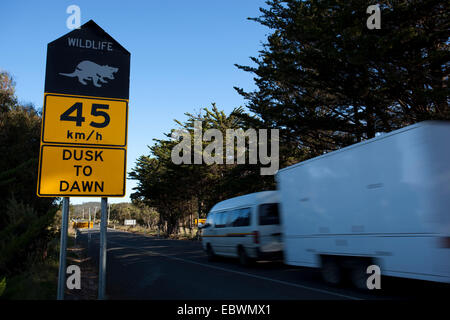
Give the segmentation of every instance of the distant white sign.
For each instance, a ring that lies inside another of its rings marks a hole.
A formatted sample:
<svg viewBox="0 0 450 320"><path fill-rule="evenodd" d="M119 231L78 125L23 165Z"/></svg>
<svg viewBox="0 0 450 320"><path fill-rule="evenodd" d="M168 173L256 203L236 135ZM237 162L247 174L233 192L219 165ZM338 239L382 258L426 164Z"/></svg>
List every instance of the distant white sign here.
<svg viewBox="0 0 450 320"><path fill-rule="evenodd" d="M134 220L126 220L124 221L124 225L134 225L132 226L136 225L136 220L132 219Z"/></svg>

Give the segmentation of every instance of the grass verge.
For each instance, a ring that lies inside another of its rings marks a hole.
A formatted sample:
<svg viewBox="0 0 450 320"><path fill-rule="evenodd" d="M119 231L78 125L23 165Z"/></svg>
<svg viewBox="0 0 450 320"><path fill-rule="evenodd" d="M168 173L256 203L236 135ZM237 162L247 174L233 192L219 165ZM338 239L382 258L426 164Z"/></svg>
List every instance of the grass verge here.
<svg viewBox="0 0 450 320"><path fill-rule="evenodd" d="M59 257L60 239L59 236L50 241L46 258L42 261L29 263L30 267L19 274L6 278L0 279L0 291L3 291L0 298L6 300L55 300L57 296L57 287L59 267ZM96 275L95 271L85 258L84 253L75 246L74 232L69 230L67 244L66 265L81 263L79 268L87 270L83 278L92 283L81 280L85 288L93 287L92 280ZM76 299L91 298L93 290L85 290L74 295L66 292L66 297L76 297Z"/></svg>
<svg viewBox="0 0 450 320"><path fill-rule="evenodd" d="M114 225L114 229L128 232L150 236L158 236L158 231L156 230L150 229L140 226L130 226ZM171 239L182 240L193 240L193 241L197 240L197 237L195 232L190 233L186 231L178 234L172 234L168 236L167 234L162 232L160 233L160 237Z"/></svg>

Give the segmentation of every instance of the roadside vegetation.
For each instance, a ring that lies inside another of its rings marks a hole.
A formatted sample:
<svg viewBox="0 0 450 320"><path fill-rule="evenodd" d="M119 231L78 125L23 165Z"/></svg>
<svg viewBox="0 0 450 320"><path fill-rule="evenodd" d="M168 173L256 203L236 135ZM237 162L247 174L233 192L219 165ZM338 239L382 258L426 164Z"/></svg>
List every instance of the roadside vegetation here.
<svg viewBox="0 0 450 320"><path fill-rule="evenodd" d="M37 198L36 193L37 169L39 149L41 117L39 112L35 110L33 106L19 103L14 90L15 85L11 75L4 71L0 71L0 226L0 298L8 298L21 299L55 298L56 290L55 282L57 277L54 273L57 262L58 229L54 223L58 207L54 198Z"/></svg>

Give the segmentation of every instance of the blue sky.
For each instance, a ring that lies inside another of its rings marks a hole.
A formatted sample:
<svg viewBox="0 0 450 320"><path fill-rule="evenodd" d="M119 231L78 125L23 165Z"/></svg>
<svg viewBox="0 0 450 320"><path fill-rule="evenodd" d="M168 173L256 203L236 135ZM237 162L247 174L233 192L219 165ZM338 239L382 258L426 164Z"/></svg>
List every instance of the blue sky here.
<svg viewBox="0 0 450 320"><path fill-rule="evenodd" d="M0 1L0 68L9 71L17 81L16 93L21 102L34 104L37 109L42 108L45 74L46 48L48 43L67 33L66 21L69 16L65 11L68 6L74 4L81 8L81 24L92 19L127 49L131 52L130 99L128 155L127 167L129 172L138 157L149 153L147 146L153 144L152 138L161 138L175 126L173 119L185 120L184 113L197 111L215 102L219 108L229 112L234 108L245 104L244 100L234 91L233 86L243 87L248 90L255 89L252 75L236 68L233 64L253 65L248 57L257 55L270 30L246 18L260 16L259 7L265 7L265 0L195 0L191 1L175 0L119 1L17 1ZM112 203L128 201L136 182L128 179L126 198L109 198ZM97 198L71 198L71 204L95 200Z"/></svg>

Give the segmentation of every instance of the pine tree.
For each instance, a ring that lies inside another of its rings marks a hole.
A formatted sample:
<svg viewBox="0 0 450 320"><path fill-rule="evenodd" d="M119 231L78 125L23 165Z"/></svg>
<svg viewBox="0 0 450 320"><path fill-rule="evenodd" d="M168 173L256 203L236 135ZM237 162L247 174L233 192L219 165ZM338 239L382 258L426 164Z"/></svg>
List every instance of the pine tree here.
<svg viewBox="0 0 450 320"><path fill-rule="evenodd" d="M247 92L241 88L235 88L247 101L247 107L261 119L266 127L281 128L285 144L296 145L311 157L366 139L374 137L377 132L386 132L425 119L449 119L448 100L448 4L437 0L405 1L309 0L267 1L269 9L261 9L262 16L250 19L269 27L272 31L259 56L251 59L257 67L236 65L241 69L255 74L258 89L253 92ZM381 12L381 30L369 30L366 25L368 4L380 3Z"/></svg>

